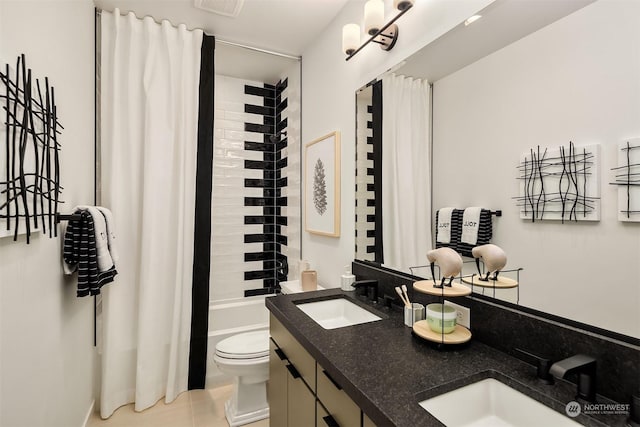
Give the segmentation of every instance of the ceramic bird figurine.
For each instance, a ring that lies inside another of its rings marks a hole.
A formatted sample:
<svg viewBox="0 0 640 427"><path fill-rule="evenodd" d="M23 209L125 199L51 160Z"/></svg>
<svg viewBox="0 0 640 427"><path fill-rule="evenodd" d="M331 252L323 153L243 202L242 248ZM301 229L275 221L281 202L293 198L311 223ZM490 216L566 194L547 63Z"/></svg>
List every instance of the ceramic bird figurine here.
<svg viewBox="0 0 640 427"><path fill-rule="evenodd" d="M505 267L507 260L505 252L499 247L493 244L484 244L486 245L477 246L472 249L472 254L475 259L476 257L476 264L479 275L479 280L484 281L489 281L489 277L490 273L494 272L494 276L490 278L491 281L497 281L499 272ZM482 258L486 271L484 279L480 270L480 258Z"/></svg>
<svg viewBox="0 0 640 427"><path fill-rule="evenodd" d="M455 276L459 275L462 268L463 262L462 257L454 250L446 247L430 250L427 254L427 258L430 263L431 270L434 281L434 287L438 288L442 288L443 286L452 286L452 282ZM434 264L438 264L442 278L439 285L435 284ZM449 283L445 285L445 281L448 277Z"/></svg>

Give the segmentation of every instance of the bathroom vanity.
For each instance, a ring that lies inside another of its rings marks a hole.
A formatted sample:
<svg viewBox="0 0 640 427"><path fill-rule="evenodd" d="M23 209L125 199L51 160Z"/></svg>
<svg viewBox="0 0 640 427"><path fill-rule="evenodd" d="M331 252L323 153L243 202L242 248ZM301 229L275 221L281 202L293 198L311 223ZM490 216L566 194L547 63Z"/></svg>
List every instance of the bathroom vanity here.
<svg viewBox="0 0 640 427"><path fill-rule="evenodd" d="M493 378L552 409L562 418L590 426L625 425L625 416L609 416L599 419L581 414L570 419L564 415L567 403L575 399L575 384L563 381L548 386L537 379L535 367L474 339L463 346L440 348L417 337L404 324L401 310L393 307L387 308L338 289L320 291L266 298L266 305L270 312L271 350L268 395L272 426L404 426L442 426L441 422L419 404L423 401L489 377ZM378 316L380 320L332 329L325 329L297 306L309 302L328 300L343 297ZM599 395L598 402L606 401Z"/></svg>

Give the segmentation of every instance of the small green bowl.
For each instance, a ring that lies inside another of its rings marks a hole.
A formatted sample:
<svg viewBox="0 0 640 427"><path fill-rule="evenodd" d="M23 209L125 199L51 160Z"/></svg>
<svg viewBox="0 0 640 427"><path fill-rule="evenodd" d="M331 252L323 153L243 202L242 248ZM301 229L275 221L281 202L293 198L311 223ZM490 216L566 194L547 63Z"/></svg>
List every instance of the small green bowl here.
<svg viewBox="0 0 640 427"><path fill-rule="evenodd" d="M436 333L450 333L454 331L456 326L457 315L456 311L453 307L441 304L429 304L426 308L426 318L429 328Z"/></svg>

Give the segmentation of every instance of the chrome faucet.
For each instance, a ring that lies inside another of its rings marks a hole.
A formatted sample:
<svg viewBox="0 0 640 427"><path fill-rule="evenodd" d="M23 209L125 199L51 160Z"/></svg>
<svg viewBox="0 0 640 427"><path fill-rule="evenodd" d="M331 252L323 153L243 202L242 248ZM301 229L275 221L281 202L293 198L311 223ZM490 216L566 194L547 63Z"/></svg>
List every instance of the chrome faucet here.
<svg viewBox="0 0 640 427"><path fill-rule="evenodd" d="M564 378L567 375L574 372L578 373L577 386L577 397L590 402L595 402L596 398L596 370L597 362L595 358L583 354L579 354L554 363L551 367L549 371L551 375L558 379Z"/></svg>

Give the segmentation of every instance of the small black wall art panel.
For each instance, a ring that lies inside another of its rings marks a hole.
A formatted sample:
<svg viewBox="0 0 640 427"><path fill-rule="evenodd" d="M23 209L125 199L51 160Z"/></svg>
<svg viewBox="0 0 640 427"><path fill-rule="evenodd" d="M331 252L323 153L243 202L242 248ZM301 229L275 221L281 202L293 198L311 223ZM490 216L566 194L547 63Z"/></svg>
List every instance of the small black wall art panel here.
<svg viewBox="0 0 640 427"><path fill-rule="evenodd" d="M43 82L33 77L32 72L25 64L25 55L20 55L14 66L6 63L0 71L0 114L1 118L0 138L0 237L13 236L14 242L20 234L26 235L26 242L29 243L32 233L40 230L51 237L56 236L55 215L61 202L60 169L60 146L58 138L63 128L58 119L55 98L55 90L46 77Z"/></svg>
<svg viewBox="0 0 640 427"><path fill-rule="evenodd" d="M530 219L533 223L537 220L556 220L576 222L585 220L590 221L600 221L599 145L576 146L571 142L567 145L552 149L536 147L522 157L518 169L518 178L520 186L520 194L516 198L521 218Z"/></svg>
<svg viewBox="0 0 640 427"><path fill-rule="evenodd" d="M640 222L640 138L634 138L619 144L617 158L618 162L618 166L612 169L613 173L613 180L610 184L618 186L618 220L626 222Z"/></svg>

